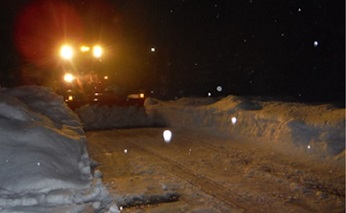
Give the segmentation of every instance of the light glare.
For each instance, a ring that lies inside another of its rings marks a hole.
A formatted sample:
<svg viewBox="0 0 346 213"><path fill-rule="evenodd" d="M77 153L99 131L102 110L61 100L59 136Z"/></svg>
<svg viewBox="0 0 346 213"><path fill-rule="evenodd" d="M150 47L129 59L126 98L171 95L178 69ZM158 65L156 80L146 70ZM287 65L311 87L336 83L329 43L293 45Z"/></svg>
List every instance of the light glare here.
<svg viewBox="0 0 346 213"><path fill-rule="evenodd" d="M83 46L79 49L83 52L87 52L90 51L90 47L86 46Z"/></svg>
<svg viewBox="0 0 346 213"><path fill-rule="evenodd" d="M72 47L67 45L63 45L60 50L60 54L63 59L71 59L73 56L73 51Z"/></svg>
<svg viewBox="0 0 346 213"><path fill-rule="evenodd" d="M97 45L93 47L93 54L96 58L100 58L102 56L103 52L101 46L100 46Z"/></svg>
<svg viewBox="0 0 346 213"><path fill-rule="evenodd" d="M66 73L64 76L64 81L69 82L67 83L71 83L75 78L71 73Z"/></svg>
<svg viewBox="0 0 346 213"><path fill-rule="evenodd" d="M172 137L172 132L169 130L165 130L163 133L163 138L166 143L169 143L171 141Z"/></svg>
<svg viewBox="0 0 346 213"><path fill-rule="evenodd" d="M232 117L232 119L231 120L233 125L236 124L237 120L237 118L236 117Z"/></svg>

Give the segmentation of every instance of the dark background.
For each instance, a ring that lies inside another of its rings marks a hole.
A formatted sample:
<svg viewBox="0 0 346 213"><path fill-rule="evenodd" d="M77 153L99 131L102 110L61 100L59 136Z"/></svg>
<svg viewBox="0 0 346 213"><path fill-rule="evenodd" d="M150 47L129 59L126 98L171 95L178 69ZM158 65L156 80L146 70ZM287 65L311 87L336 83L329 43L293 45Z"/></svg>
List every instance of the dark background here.
<svg viewBox="0 0 346 213"><path fill-rule="evenodd" d="M261 0L146 0L54 1L50 0L40 1L19 0L0 3L1 24L0 29L0 84L8 87L26 84L45 84L52 78L57 67L57 46L66 40L99 42L106 47L105 65L101 72L110 76L111 81L119 87L129 90L154 90L154 94L166 98L185 96L206 96L209 91L213 96L232 95L256 95L284 98L288 97L303 101L345 101L345 0L339 0L293 0L289 1ZM223 91L215 90L220 85ZM153 46L156 52L150 51Z"/></svg>

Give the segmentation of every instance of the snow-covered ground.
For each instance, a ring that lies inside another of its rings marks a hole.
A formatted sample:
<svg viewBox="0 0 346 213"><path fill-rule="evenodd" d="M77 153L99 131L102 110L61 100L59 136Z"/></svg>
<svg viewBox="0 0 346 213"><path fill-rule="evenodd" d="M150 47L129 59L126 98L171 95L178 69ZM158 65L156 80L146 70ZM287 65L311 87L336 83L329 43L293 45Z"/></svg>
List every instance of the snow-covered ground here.
<svg viewBox="0 0 346 213"><path fill-rule="evenodd" d="M345 155L345 109L331 104L305 104L292 102L266 101L259 98L249 98L233 96L228 96L224 98L184 98L173 101L162 101L150 98L147 98L145 102L145 110L137 107L125 108L121 107L95 106L84 106L76 111L84 123L86 129L102 129L122 127L141 126L148 126L152 125L161 126L169 126L189 128L197 128L227 137L240 138L257 138L253 141L261 141L267 143L271 143L277 146L282 145L282 148L294 147L306 152L313 153L323 157L330 157L338 159L343 159Z"/></svg>
<svg viewBox="0 0 346 213"><path fill-rule="evenodd" d="M109 195L100 178L100 173L91 169L92 162L86 149L86 138L83 128L88 129L105 129L119 127L129 127L159 125L202 129L226 137L245 138L255 138L259 141L275 144L291 145L304 151L317 154L321 156L343 161L345 156L345 109L326 104L322 105L308 105L290 102L263 101L257 98L245 98L229 96L222 99L204 98L185 98L174 101L164 101L148 98L145 103L145 108L133 107L128 108L99 106L84 106L76 111L79 117L67 107L62 98L56 95L48 88L31 86L8 89L2 88L0 95L0 212L74 212L99 211L117 212L117 206L111 202Z"/></svg>
<svg viewBox="0 0 346 213"><path fill-rule="evenodd" d="M269 101L265 101L260 98L248 98L232 96L228 96L222 99L202 98L184 98L174 101L162 101L151 99L147 99L145 103L145 107L148 114L152 117L154 122L170 126L197 128L223 135L227 137L242 138L257 138L253 141L259 141L280 145L285 148L290 147L294 147L306 152L313 153L325 157L331 157L339 159L343 159L345 155L345 108L341 108L330 104L306 104L291 102Z"/></svg>
<svg viewBox="0 0 346 213"><path fill-rule="evenodd" d="M173 101L162 101L148 98L145 103L145 114L140 109L134 110L132 116L142 120L149 117L151 122L157 126L167 126L163 128L140 128L124 130L96 131L87 131L91 156L101 163L100 168L105 174L104 180L112 193L119 206L127 206L121 203L134 203L140 198L150 198L150 195L164 195L166 191L161 184L170 186L169 189L181 195L181 200L174 204L176 208L174 212L233 212L233 210L225 210L226 203L220 203L216 200L209 200L203 192L209 192L213 198L217 198L218 188L225 189L222 200L231 197L244 198L245 202L237 201L232 203L243 204L245 211L276 212L278 208L283 212L344 212L345 144L345 109L331 104L305 104L290 102L281 102L260 98L228 96L224 98L184 98ZM115 114L120 108L86 106L78 113L92 109L94 117L99 113L100 119L111 123L112 117L107 115ZM173 141L163 142L162 133L168 128L173 134ZM128 125L125 114L117 113L117 126L123 123ZM201 181L200 177L206 177L218 184ZM165 207L160 205L155 212L166 212ZM196 188L189 191L191 182ZM117 165L117 171L113 171L113 165ZM130 212L137 212L134 207ZM198 188L203 190L199 195Z"/></svg>
<svg viewBox="0 0 346 213"><path fill-rule="evenodd" d="M97 212L108 208L108 212L117 212L116 207L109 198L108 192L99 176L97 170L94 174L91 170L91 160L86 149L86 139L82 125L77 115L67 107L62 98L53 93L49 88L31 86L8 89L2 89L0 93L0 212L86 212Z"/></svg>

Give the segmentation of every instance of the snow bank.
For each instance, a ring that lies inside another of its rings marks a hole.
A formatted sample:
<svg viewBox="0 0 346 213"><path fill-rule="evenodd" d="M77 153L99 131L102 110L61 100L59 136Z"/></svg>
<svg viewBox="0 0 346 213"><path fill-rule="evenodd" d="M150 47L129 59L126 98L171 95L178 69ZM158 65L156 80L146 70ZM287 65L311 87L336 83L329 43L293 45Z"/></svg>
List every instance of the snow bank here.
<svg viewBox="0 0 346 213"><path fill-rule="evenodd" d="M77 109L76 112L79 116L83 122L84 129L88 130L93 129L108 129L115 128L134 127L149 126L153 124L153 122L149 116L146 113L143 107L134 106L124 107L117 106L95 105L86 105Z"/></svg>
<svg viewBox="0 0 346 213"><path fill-rule="evenodd" d="M81 120L83 121L85 129L101 129L161 125L188 128L197 128L217 134L235 138L252 138L252 142L264 141L270 144L287 144L302 148L306 151L325 156L332 156L338 159L344 158L345 152L345 109L326 104L322 105L310 105L288 102L264 101L260 99L246 98L231 96L222 99L204 98L184 98L174 101L164 101L148 98L145 102L145 107L116 107L88 105L77 109L78 116L68 108L61 97L56 95L48 88L31 86L8 89L3 89L0 93L0 212L88 212L99 211L118 212L117 206L113 205L110 197L100 178L99 172L92 173L90 166L91 162L85 145L86 139Z"/></svg>
<svg viewBox="0 0 346 213"><path fill-rule="evenodd" d="M76 114L67 107L62 98L56 95L48 88L29 86L1 90L0 95L0 212L81 212L89 209L100 210L110 203L108 193L99 177L93 177L90 167L90 160L85 146L86 138L80 121Z"/></svg>
<svg viewBox="0 0 346 213"><path fill-rule="evenodd" d="M169 126L189 128L198 128L215 133L219 135L236 138L257 138L253 141L265 141L279 145L291 145L300 149L323 156L327 156L344 157L345 151L345 109L336 107L330 104L313 105L291 102L265 101L258 98L248 98L233 96L229 96L221 99L207 98L184 98L173 101L162 101L150 98L147 98L145 102L145 109L133 107L134 108L99 106L84 106L76 111L85 125L85 129L100 129L158 125L159 126Z"/></svg>
<svg viewBox="0 0 346 213"><path fill-rule="evenodd" d="M154 122L170 126L197 128L202 128L207 131L211 131L220 134L237 138L242 137L250 138L253 137L270 142L286 144L292 144L307 151L326 156L344 156L345 144L345 109L326 104L322 105L309 105L297 103L287 102L263 101L258 99L252 99L233 96L229 96L219 100L207 98L203 99L199 98L185 98L174 101L161 101L153 99L146 99L145 106L147 113L153 117Z"/></svg>

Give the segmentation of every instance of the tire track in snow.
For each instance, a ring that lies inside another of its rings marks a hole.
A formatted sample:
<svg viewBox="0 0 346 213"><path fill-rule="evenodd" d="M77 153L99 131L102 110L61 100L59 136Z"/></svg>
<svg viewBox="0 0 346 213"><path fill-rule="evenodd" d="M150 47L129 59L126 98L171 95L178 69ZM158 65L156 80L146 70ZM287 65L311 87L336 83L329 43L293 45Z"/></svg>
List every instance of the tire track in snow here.
<svg viewBox="0 0 346 213"><path fill-rule="evenodd" d="M240 212L246 212L247 207L246 209L245 205L239 204L239 199L237 195L228 190L223 186L213 181L208 178L194 174L188 169L181 164L172 159L162 155L148 148L138 144L131 141L126 142L131 144L131 145L160 159L163 160L171 165L171 167L166 169L173 174L185 180L191 184L197 187L204 192L221 201L226 204L230 207Z"/></svg>

